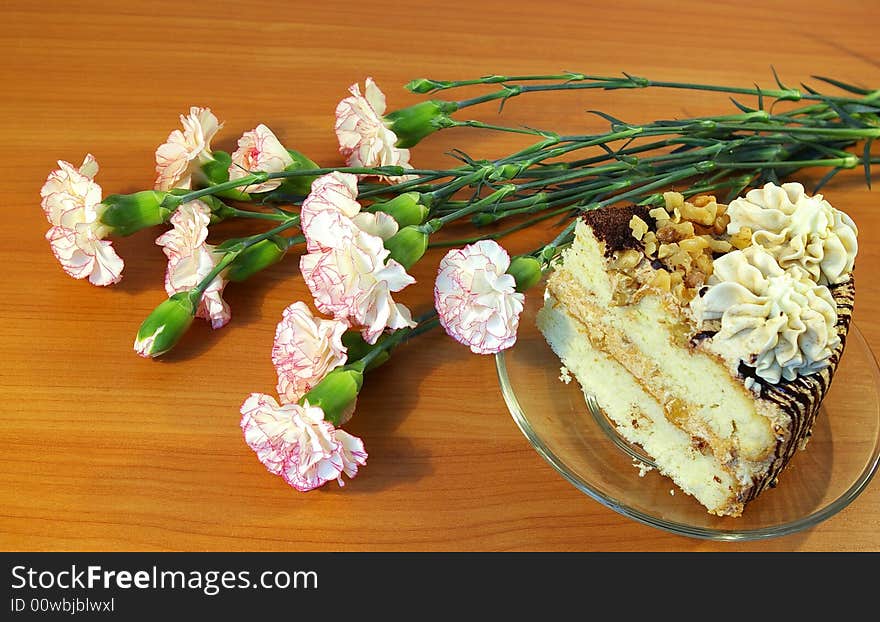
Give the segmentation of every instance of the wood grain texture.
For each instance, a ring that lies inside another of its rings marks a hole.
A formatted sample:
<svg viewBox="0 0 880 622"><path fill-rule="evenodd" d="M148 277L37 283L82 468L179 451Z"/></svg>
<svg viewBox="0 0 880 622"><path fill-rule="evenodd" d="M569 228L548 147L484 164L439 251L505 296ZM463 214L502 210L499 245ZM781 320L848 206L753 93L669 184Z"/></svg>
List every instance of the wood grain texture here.
<svg viewBox="0 0 880 622"><path fill-rule="evenodd" d="M817 73L872 87L880 86L876 2L734 2L506 2L266 3L94 2L43 3L4 0L0 33L0 133L2 137L4 305L0 306L0 550L880 550L880 487L875 481L849 508L811 530L790 537L736 546L673 536L622 517L575 490L538 456L511 420L500 394L492 358L474 356L438 332L402 349L386 367L369 377L349 430L366 441L369 465L342 490L335 485L300 495L266 472L240 437L238 408L247 393L275 388L269 352L276 320L287 303L308 297L293 257L226 293L235 317L228 327L215 332L198 322L181 346L162 361L142 361L130 349L140 320L162 299L163 256L151 230L117 243L127 263L125 279L115 288L99 289L63 275L42 237L47 227L39 206L39 188L58 158L78 162L90 151L102 165L98 180L106 193L142 190L153 182L153 152L190 105L209 105L226 124L214 145L231 151L239 134L262 122L275 129L284 143L325 164L340 163L332 129L333 109L349 85L371 74L385 90L392 109L418 101L399 87L415 77L458 79L493 73L541 73L569 70L610 75L623 71L665 80L771 86L770 65L794 85ZM631 121L722 112L731 106L724 95L649 91L527 96L508 103L505 123L550 126L562 132L599 131L604 123L583 111L596 107ZM837 177L824 194L852 215L861 230L855 320L876 352L880 347L880 284L870 276L880 269L877 199L857 172ZM492 157L524 143L517 137L456 129L430 137L413 151L418 165L446 165L448 148L460 147L475 157ZM419 282L400 297L418 313L428 305L436 252L413 271ZM553 233L541 225L508 241L512 253L529 249ZM474 111L482 120L495 120L495 107ZM238 231L224 224L218 235Z"/></svg>

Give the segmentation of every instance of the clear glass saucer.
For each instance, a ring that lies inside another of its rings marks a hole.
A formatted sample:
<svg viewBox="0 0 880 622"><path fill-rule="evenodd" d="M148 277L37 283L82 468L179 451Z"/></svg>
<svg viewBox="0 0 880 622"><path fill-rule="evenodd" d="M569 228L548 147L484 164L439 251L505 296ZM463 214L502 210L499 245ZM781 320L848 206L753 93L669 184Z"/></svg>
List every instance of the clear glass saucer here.
<svg viewBox="0 0 880 622"><path fill-rule="evenodd" d="M536 315L542 304L541 295L527 296L515 347L496 355L496 365L502 393L515 422L535 449L570 483L600 503L632 519L680 535L714 540L747 541L791 534L821 523L847 506L866 488L880 464L880 373L874 356L857 326L851 325L843 357L819 413L807 448L797 453L779 479L779 486L765 491L747 506L741 518L719 517L708 514L698 502L675 487L671 480L652 469L640 476L639 461L650 467L650 459L637 447L620 438L595 404L588 404L575 378L568 385L559 380L561 363L536 327Z"/></svg>

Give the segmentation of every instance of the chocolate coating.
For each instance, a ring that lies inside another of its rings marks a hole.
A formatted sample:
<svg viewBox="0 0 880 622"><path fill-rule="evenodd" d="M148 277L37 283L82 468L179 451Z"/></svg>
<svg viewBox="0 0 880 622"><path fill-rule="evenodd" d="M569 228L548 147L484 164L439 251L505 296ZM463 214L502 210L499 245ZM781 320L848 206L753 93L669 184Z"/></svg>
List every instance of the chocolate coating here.
<svg viewBox="0 0 880 622"><path fill-rule="evenodd" d="M613 251L628 249L642 250L643 246L641 242L635 238L629 225L631 219L635 215L647 223L652 230L654 226L654 219L650 217L648 213L651 208L645 206L631 205L620 205L587 211L581 217L592 229L594 235L606 244L605 255L610 256Z"/></svg>
<svg viewBox="0 0 880 622"><path fill-rule="evenodd" d="M766 475L745 493L744 502L752 500L764 489L775 486L777 479L798 450L809 437L822 402L829 388L843 352L850 323L855 293L854 277L850 275L846 281L829 287L836 303L838 318L836 329L841 341L831 354L828 367L807 376L801 376L792 381L783 381L777 384L770 384L754 374L753 368L740 364L739 373L754 378L760 385L760 398L776 403L780 409L791 417L790 433L778 442L774 461Z"/></svg>

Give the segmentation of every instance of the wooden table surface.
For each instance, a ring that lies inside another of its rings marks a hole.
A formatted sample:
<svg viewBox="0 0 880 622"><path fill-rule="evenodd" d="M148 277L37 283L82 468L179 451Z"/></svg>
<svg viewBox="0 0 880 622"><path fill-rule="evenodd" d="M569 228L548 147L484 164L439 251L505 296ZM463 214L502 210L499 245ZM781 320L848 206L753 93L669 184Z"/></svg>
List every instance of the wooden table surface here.
<svg viewBox="0 0 880 622"><path fill-rule="evenodd" d="M390 110L419 101L401 87L413 77L460 79L492 73L543 73L569 70L613 76L623 71L658 79L772 87L771 65L793 86L819 73L873 88L880 86L876 2L743 2L503 2L269 3L93 2L44 3L3 0L0 36L0 136L8 145L2 152L4 302L0 309L0 550L721 550L880 550L880 484L875 480L851 506L813 529L778 539L736 545L678 537L627 519L575 490L535 452L513 422L501 397L493 357L478 357L436 331L401 349L387 366L369 376L349 430L365 439L369 464L341 490L335 483L302 495L267 473L241 438L238 408L250 391L273 392L274 374L269 355L275 325L285 305L309 297L293 256L244 284L226 288L234 320L216 333L199 320L178 349L161 361L142 360L132 352L133 337L143 317L161 300L164 257L154 241L160 230L144 231L116 244L126 263L125 279L117 286L101 289L63 274L43 238L47 226L39 205L39 188L58 158L77 163L90 151L102 165L97 180L107 194L145 189L153 183L153 153L190 105L210 106L226 124L213 145L231 152L240 133L264 122L286 143L325 165L341 165L333 132L333 109L350 84L372 75L387 93ZM510 101L502 114L505 124L552 127L563 133L601 131L605 123L584 112L595 107L631 121L728 112L732 107L724 95L649 90L535 95ZM880 269L880 212L859 171L837 177L824 194L852 215L861 230L855 320L874 350L880 350L880 285L869 276ZM462 128L433 135L413 150L413 161L422 166L446 166L452 161L443 153L456 146L476 157L494 157L524 143L517 137ZM438 252L433 252L412 271L419 282L400 296L417 313L428 307ZM554 233L541 225L506 242L512 253L525 251ZM498 122L496 106L474 109L475 118Z"/></svg>

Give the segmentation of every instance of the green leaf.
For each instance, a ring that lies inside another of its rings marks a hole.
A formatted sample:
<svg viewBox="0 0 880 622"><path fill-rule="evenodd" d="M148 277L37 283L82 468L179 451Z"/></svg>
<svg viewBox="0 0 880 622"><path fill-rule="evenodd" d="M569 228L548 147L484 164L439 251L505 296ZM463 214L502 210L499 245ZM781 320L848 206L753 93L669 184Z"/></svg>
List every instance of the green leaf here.
<svg viewBox="0 0 880 622"><path fill-rule="evenodd" d="M863 128L868 126L865 123L855 118L846 112L843 108L833 101L826 98L825 102L848 126L858 128Z"/></svg>
<svg viewBox="0 0 880 622"><path fill-rule="evenodd" d="M871 147L873 142L873 138L867 140L864 147L862 159L865 173L866 183L869 189L871 189Z"/></svg>
<svg viewBox="0 0 880 622"><path fill-rule="evenodd" d="M461 150L456 148L451 149L453 150L445 153L452 157L469 165L478 166L477 162L473 159L467 154Z"/></svg>
<svg viewBox="0 0 880 622"><path fill-rule="evenodd" d="M587 112L598 116L606 120L611 124L612 128L623 126L627 127L630 125L625 122L611 115L598 110L588 110Z"/></svg>
<svg viewBox="0 0 880 622"><path fill-rule="evenodd" d="M756 112L756 110L748 107L742 104L732 97L730 99L737 108L741 111L745 113L749 113Z"/></svg>
<svg viewBox="0 0 880 622"><path fill-rule="evenodd" d="M649 81L644 78L633 76L625 72L622 72L623 74L634 87L639 88L643 88L649 86Z"/></svg>
<svg viewBox="0 0 880 622"><path fill-rule="evenodd" d="M741 195L743 190L751 184L752 179L752 175L746 175L741 178L739 183L731 187L723 202L725 203L729 203L733 200Z"/></svg>
<svg viewBox="0 0 880 622"><path fill-rule="evenodd" d="M781 81L773 65L770 66L770 67L776 83L779 87L780 89L785 90L789 90Z"/></svg>
<svg viewBox="0 0 880 622"><path fill-rule="evenodd" d="M843 169L839 167L833 169L823 176L813 189L811 194L816 194L838 173Z"/></svg>
<svg viewBox="0 0 880 622"><path fill-rule="evenodd" d="M619 156L620 155L613 150L604 143L600 143L598 146L610 156L613 157L618 158Z"/></svg>
<svg viewBox="0 0 880 622"><path fill-rule="evenodd" d="M848 112L852 114L863 113L875 114L880 112L880 106L875 106L864 104L859 104L852 103L848 104L844 104L843 106Z"/></svg>
<svg viewBox="0 0 880 622"><path fill-rule="evenodd" d="M872 91L831 78L816 75L812 75L813 78L834 86L848 92L860 95L868 95Z"/></svg>

